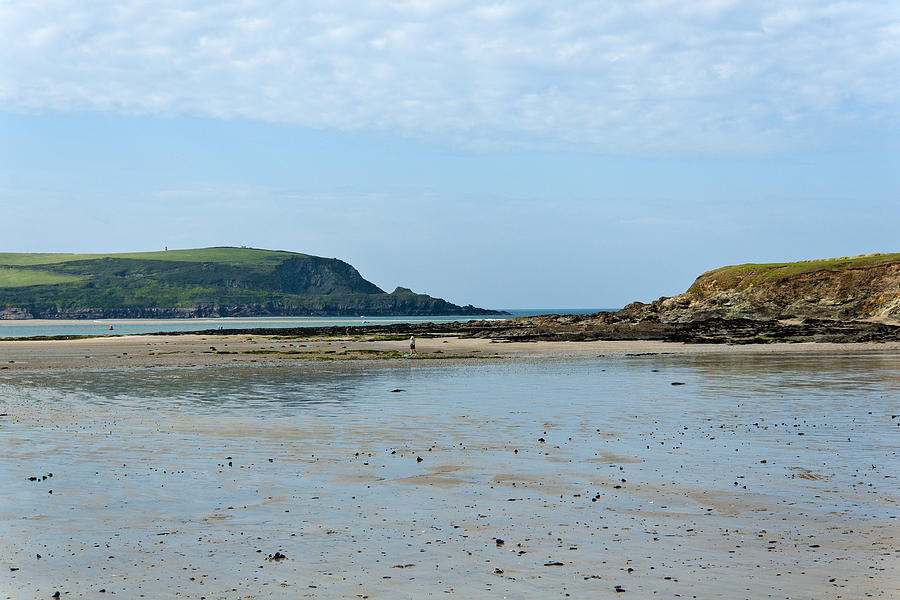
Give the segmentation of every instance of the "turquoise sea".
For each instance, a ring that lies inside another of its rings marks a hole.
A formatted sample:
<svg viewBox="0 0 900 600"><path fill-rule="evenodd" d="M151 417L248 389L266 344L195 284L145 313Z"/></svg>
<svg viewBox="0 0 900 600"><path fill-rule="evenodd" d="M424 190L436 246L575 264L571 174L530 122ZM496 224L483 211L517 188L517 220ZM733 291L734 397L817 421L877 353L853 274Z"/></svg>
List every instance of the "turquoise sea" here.
<svg viewBox="0 0 900 600"><path fill-rule="evenodd" d="M286 328L309 327L335 327L385 325L412 323L446 323L458 321L507 319L519 316L554 313L567 314L583 314L616 309L585 308L581 309L507 309L509 316L461 316L457 315L411 316L297 317L211 318L181 319L113 319L91 320L0 320L0 339L43 336L76 335L119 335L182 331L187 332L214 329Z"/></svg>

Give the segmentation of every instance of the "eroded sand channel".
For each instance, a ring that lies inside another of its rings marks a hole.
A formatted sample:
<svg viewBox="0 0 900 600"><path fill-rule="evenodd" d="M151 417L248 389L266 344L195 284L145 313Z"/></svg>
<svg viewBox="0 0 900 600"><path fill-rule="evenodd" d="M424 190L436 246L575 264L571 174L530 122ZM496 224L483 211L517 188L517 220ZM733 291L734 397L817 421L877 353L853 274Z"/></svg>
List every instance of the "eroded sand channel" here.
<svg viewBox="0 0 900 600"><path fill-rule="evenodd" d="M823 355L762 353L584 357L555 360L512 359L460 364L384 364L13 373L0 378L0 561L0 590L9 598L87 597L211 598L409 598L436 597L495 598L612 597L831 598L894 597L899 593L897 453L900 358L890 351ZM266 560L279 551L285 560Z"/></svg>

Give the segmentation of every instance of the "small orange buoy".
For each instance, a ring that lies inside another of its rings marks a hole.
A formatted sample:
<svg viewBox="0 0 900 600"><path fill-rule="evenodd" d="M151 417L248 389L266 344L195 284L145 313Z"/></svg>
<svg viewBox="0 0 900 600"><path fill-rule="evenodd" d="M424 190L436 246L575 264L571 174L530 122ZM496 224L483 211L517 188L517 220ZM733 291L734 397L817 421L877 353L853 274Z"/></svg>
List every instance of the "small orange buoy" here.
<svg viewBox="0 0 900 600"><path fill-rule="evenodd" d="M114 329L112 325L110 325L109 328L109 330L113 330Z"/></svg>

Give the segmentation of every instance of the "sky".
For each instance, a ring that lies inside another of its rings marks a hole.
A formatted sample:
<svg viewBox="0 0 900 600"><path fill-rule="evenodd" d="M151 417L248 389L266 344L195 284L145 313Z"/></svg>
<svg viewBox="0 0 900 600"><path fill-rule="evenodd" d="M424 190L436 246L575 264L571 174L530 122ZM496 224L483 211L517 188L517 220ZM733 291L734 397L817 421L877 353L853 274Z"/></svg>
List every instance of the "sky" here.
<svg viewBox="0 0 900 600"><path fill-rule="evenodd" d="M239 244L341 258L388 292L399 285L456 302L496 308L610 308L680 293L703 271L727 264L786 261L900 250L900 3L813 0L684 2L665 0L484 3L458 0L304 1L187 1L0 2L0 252L112 252Z"/></svg>

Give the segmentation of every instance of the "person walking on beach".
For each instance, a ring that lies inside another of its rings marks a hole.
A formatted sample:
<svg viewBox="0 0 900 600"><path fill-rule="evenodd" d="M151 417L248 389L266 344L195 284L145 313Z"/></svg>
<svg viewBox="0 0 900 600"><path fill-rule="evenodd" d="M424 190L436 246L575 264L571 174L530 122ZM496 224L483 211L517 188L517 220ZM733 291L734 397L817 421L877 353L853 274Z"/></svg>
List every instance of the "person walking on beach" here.
<svg viewBox="0 0 900 600"><path fill-rule="evenodd" d="M411 335L409 340L410 354L411 355L416 355L417 353L415 347L415 339L413 335Z"/></svg>

